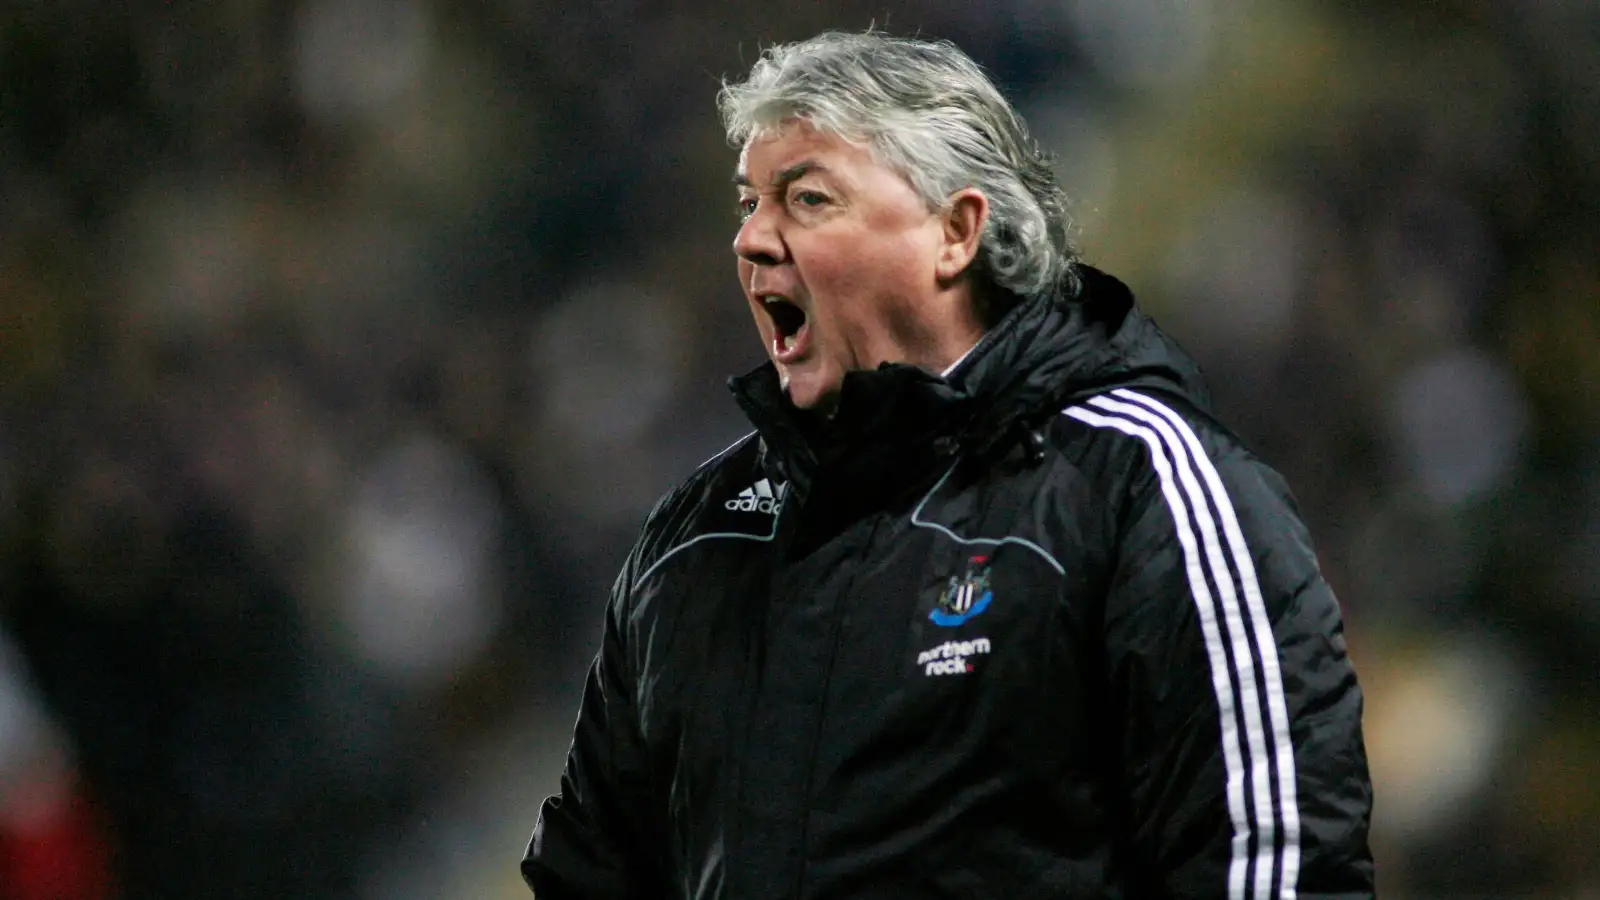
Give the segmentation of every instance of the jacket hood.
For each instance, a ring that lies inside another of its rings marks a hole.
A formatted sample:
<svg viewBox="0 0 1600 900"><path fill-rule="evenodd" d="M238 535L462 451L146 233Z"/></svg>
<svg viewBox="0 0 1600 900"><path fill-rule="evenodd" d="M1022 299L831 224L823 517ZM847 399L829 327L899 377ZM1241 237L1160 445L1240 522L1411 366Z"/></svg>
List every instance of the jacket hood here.
<svg viewBox="0 0 1600 900"><path fill-rule="evenodd" d="M1119 387L1134 387L1180 397L1200 407L1208 403L1198 365L1138 309L1131 291L1119 280L1092 267L1079 264L1080 288L1073 297L1054 292L1021 299L981 340L948 378L906 364L886 363L875 370L846 373L834 416L828 420L794 407L781 387L775 367L769 361L746 375L729 380L730 388L787 475L876 449L898 447L907 463L924 447L944 456L982 457L1007 450L1074 401Z"/></svg>
<svg viewBox="0 0 1600 900"><path fill-rule="evenodd" d="M974 422L988 431L1015 420L1054 415L1075 401L1119 387L1134 387L1176 395L1203 407L1209 404L1198 364L1137 307L1130 289L1118 279L1092 267L1079 264L1080 288L1076 296L1043 295L1024 301L983 337L976 349L952 375L952 380L983 407Z"/></svg>

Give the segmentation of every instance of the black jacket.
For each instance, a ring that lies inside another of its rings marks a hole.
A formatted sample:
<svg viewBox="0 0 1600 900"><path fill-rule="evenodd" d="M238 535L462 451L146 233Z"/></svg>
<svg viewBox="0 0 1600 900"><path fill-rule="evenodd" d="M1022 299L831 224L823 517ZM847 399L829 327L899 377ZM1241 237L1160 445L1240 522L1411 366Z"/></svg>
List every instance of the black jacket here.
<svg viewBox="0 0 1600 900"><path fill-rule="evenodd" d="M616 582L559 793L545 804L521 870L539 898L1005 898L1367 898L1375 892L1367 838L1371 794L1360 728L1361 696L1345 652L1339 610L1283 481L1207 414L1193 365L1136 307L1122 283L1085 266L1080 296L1022 301L947 379L898 364L847 375L836 417L821 425L788 404L769 365L732 384L758 433L721 453L658 503Z"/></svg>

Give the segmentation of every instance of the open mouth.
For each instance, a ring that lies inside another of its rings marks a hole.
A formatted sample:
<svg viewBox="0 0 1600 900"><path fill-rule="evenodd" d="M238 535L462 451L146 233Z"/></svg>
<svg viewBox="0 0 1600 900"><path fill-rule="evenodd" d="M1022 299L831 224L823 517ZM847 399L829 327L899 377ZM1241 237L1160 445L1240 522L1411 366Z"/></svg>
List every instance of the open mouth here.
<svg viewBox="0 0 1600 900"><path fill-rule="evenodd" d="M787 362L799 357L803 352L808 341L807 317L803 308L788 300L774 295L763 298L763 306L774 324L773 352L776 359L781 362Z"/></svg>

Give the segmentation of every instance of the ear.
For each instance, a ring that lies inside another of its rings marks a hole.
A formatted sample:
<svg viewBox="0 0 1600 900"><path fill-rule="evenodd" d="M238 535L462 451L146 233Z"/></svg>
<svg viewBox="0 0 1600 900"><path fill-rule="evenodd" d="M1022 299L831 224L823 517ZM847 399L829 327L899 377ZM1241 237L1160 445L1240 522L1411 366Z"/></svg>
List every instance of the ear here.
<svg viewBox="0 0 1600 900"><path fill-rule="evenodd" d="M986 196L978 189L969 187L951 194L941 214L942 238L935 273L941 282L953 281L962 275L977 257L981 239L989 214L989 206Z"/></svg>

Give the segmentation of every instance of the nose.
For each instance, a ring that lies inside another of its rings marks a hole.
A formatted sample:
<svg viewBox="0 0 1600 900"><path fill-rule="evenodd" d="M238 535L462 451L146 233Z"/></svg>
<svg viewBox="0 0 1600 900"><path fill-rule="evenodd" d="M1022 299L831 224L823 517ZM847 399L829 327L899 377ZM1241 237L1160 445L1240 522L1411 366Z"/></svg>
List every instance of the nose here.
<svg viewBox="0 0 1600 900"><path fill-rule="evenodd" d="M781 235L765 205L761 202L756 209L742 224L734 239L733 250L738 257L755 265L770 266L780 264L785 258L785 248Z"/></svg>

